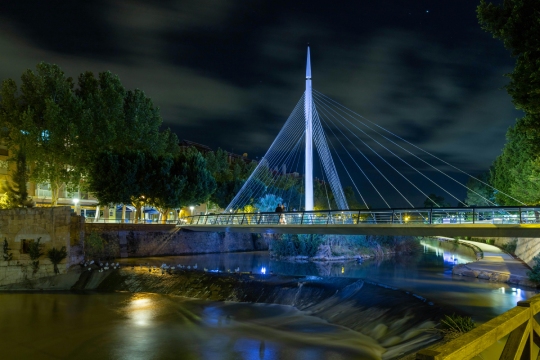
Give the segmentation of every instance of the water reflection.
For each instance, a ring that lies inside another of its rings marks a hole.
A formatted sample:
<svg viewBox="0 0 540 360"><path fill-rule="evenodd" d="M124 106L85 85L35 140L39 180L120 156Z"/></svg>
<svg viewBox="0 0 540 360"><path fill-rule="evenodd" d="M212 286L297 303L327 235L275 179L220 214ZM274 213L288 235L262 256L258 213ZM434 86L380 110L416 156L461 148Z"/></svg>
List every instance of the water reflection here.
<svg viewBox="0 0 540 360"><path fill-rule="evenodd" d="M289 306L200 301L155 294L127 294L123 293L86 295L54 293L50 294L0 294L0 306L10 311L0 311L1 343L5 345L2 350L2 358L9 359L61 358L94 359L108 358L119 359L304 359L380 359L384 350L374 339L340 326L336 326L318 318L301 312Z"/></svg>
<svg viewBox="0 0 540 360"><path fill-rule="evenodd" d="M270 273L288 275L361 278L367 279L405 290L419 295L438 305L445 304L471 315L477 322L484 322L514 307L518 301L529 298L536 293L534 289L524 288L514 291L512 286L473 278L452 276L451 269L456 264L472 262L477 258L472 249L455 243L426 239L421 242L422 250L412 255L398 255L384 259L368 260L361 263L354 261L320 262L288 262L271 259L268 252L213 254L137 259L124 259L123 264L138 264L143 263L159 266L163 263L187 266L197 264L201 268L224 272L233 272L238 269L242 272L252 272L258 274Z"/></svg>

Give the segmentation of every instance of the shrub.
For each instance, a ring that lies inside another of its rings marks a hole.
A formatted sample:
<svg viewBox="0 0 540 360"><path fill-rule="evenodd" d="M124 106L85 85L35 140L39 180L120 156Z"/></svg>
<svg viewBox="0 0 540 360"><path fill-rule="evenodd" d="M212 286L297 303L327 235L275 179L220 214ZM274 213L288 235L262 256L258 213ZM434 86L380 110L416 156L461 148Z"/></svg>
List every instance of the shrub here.
<svg viewBox="0 0 540 360"><path fill-rule="evenodd" d="M114 237L104 237L95 232L89 234L85 239L85 256L89 259L114 259L119 252L119 247L118 243Z"/></svg>
<svg viewBox="0 0 540 360"><path fill-rule="evenodd" d="M441 330L445 335L449 335L452 337L456 337L472 330L476 325L472 318L467 316L462 316L453 314L451 315L446 315L441 321Z"/></svg>
<svg viewBox="0 0 540 360"><path fill-rule="evenodd" d="M92 231L85 239L85 244L84 248L86 257L90 259L91 258L95 258L97 257L103 252L104 246L103 240L100 235Z"/></svg>
<svg viewBox="0 0 540 360"><path fill-rule="evenodd" d="M45 254L42 251L43 245L39 242L41 241L41 237L35 241L31 241L28 248L28 252L30 257L32 261L32 265L33 273L34 274L38 271L39 267L39 258Z"/></svg>
<svg viewBox="0 0 540 360"><path fill-rule="evenodd" d="M501 248L508 253L515 255L515 253L517 246L517 240L514 239L514 240L502 245Z"/></svg>
<svg viewBox="0 0 540 360"><path fill-rule="evenodd" d="M315 234L285 234L272 242L272 248L271 250L273 254L278 257L301 256L314 257L323 241L323 236Z"/></svg>
<svg viewBox="0 0 540 360"><path fill-rule="evenodd" d="M3 244L3 260L6 261L10 261L12 258L13 254L8 251L12 249L10 249L7 240L7 238L5 238Z"/></svg>
<svg viewBox="0 0 540 360"><path fill-rule="evenodd" d="M67 257L67 253L66 248L64 245L60 250L58 250L54 247L47 252L47 255L51 262L52 262L54 266L54 270L55 274L58 274L59 272L57 265L63 260Z"/></svg>
<svg viewBox="0 0 540 360"><path fill-rule="evenodd" d="M540 256L536 255L533 259L535 262L535 264L531 271L527 272L527 275L530 281L537 283L540 283Z"/></svg>

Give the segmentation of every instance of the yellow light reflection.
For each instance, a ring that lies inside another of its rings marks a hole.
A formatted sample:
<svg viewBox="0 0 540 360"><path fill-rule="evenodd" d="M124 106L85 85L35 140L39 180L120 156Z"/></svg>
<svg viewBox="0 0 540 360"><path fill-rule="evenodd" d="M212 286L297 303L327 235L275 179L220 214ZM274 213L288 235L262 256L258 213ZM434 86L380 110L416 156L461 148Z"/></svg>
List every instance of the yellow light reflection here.
<svg viewBox="0 0 540 360"><path fill-rule="evenodd" d="M128 316L133 322L135 324L139 326L146 326L150 324L153 317L154 309L154 305L152 299L143 297L145 296L138 295L130 301L128 308Z"/></svg>

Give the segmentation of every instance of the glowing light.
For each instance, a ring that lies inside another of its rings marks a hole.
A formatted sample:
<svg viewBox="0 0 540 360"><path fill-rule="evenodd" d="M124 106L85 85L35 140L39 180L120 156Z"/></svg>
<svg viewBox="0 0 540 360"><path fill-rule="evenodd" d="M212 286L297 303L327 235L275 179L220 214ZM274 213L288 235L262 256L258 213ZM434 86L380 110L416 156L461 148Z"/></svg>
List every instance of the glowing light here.
<svg viewBox="0 0 540 360"><path fill-rule="evenodd" d="M345 270L345 269L343 266L341 269L341 273L344 274Z"/></svg>
<svg viewBox="0 0 540 360"><path fill-rule="evenodd" d="M261 274L266 274L266 269L267 268L263 267L261 269Z"/></svg>
<svg viewBox="0 0 540 360"><path fill-rule="evenodd" d="M149 325L153 317L153 305L151 299L147 298L136 298L130 301L129 308L129 316L133 322L137 325L141 326L145 326Z"/></svg>

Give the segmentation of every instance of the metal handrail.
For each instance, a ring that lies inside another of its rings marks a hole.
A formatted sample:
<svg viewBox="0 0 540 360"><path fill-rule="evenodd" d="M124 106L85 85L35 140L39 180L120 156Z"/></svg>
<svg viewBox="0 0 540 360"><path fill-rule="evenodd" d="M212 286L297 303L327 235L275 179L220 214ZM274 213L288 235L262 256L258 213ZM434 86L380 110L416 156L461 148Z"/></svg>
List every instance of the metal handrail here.
<svg viewBox="0 0 540 360"><path fill-rule="evenodd" d="M274 212L246 213L238 213L232 212L219 214L197 215L187 217L187 224L194 225L202 224L209 225L250 225L254 223L261 225L283 225L287 224L308 225L337 224L431 224L513 224L540 223L540 207L524 207L504 206L506 207L431 208L368 209L352 210L332 210L298 211L278 213ZM182 225L179 219L178 224Z"/></svg>
<svg viewBox="0 0 540 360"><path fill-rule="evenodd" d="M166 222L155 220L157 221L151 220L138 220L138 221L130 219L124 219L126 220L118 219L105 219L101 218L97 220L91 217L85 219L85 223L106 224L146 224L150 225L150 224L154 225L173 224L180 224L182 220L166 220Z"/></svg>

